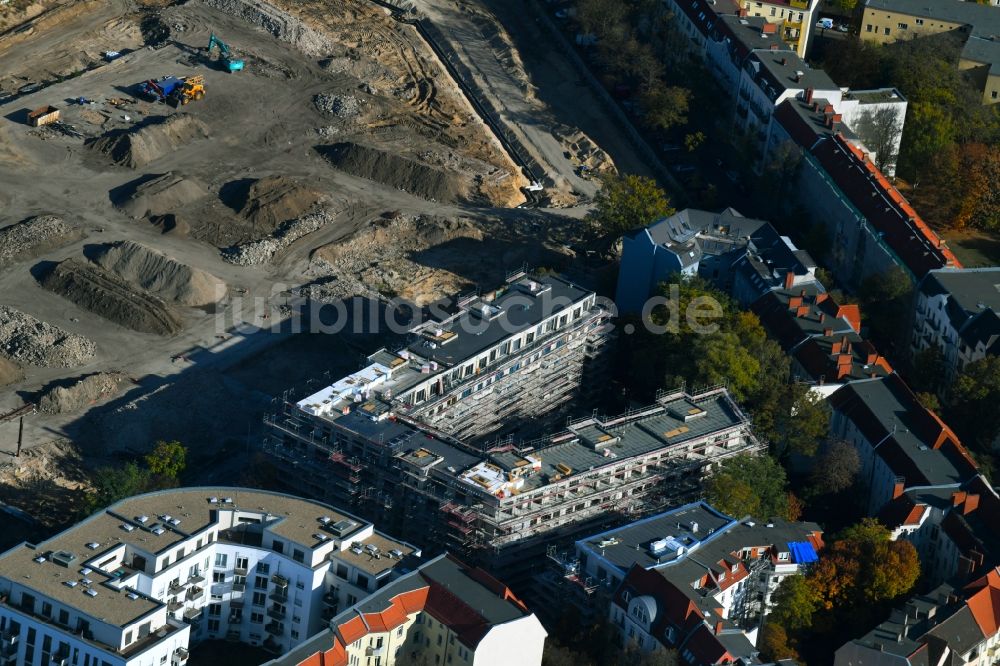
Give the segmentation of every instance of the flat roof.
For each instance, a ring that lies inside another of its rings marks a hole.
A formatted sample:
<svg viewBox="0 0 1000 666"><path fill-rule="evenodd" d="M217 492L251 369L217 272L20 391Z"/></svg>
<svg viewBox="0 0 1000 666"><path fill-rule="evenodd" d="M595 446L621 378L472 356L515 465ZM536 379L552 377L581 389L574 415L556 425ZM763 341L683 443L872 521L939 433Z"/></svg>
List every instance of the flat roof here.
<svg viewBox="0 0 1000 666"><path fill-rule="evenodd" d="M472 358L509 337L533 327L572 303L583 301L594 293L555 276L545 276L535 279L525 278L512 285L492 300L475 302L452 321L439 326L441 333L439 341L424 339L410 345L408 349L421 357L451 367Z"/></svg>
<svg viewBox="0 0 1000 666"><path fill-rule="evenodd" d="M1000 267L989 267L972 269L941 269L929 271L924 283L934 282L944 291L948 293L955 303L969 314L974 314L988 307L1000 313ZM923 290L928 291L927 286L922 286Z"/></svg>
<svg viewBox="0 0 1000 666"><path fill-rule="evenodd" d="M350 547L337 553L337 558L346 562L370 574L377 576L384 574L395 567L401 559L416 552L414 548L404 543L391 538L379 532L375 533L367 538L357 542L361 547L362 552L358 553ZM389 553L394 550L399 552L398 557L388 557Z"/></svg>
<svg viewBox="0 0 1000 666"><path fill-rule="evenodd" d="M761 75L767 78L775 92L769 95L773 100L784 91L788 89L814 89L820 97L824 91L839 91L839 88L824 70L812 68L793 51L789 50L758 50L753 53L754 60L760 64Z"/></svg>
<svg viewBox="0 0 1000 666"><path fill-rule="evenodd" d="M88 574L81 574L86 562L106 560L110 551L126 545L148 553L159 554L215 524L216 512L221 509L268 513L276 519L264 526L274 533L309 549L321 543L313 535L322 531L321 517L353 521L359 530L372 524L322 503L274 492L227 487L200 487L160 491L125 499L48 539L33 546L24 542L0 555L0 576L97 619L119 626L127 626L162 605L160 601L140 595L134 599L128 596L129 589L117 590L110 584L132 570L124 569L103 575L92 565ZM376 544L383 553L395 548L408 555L415 550L406 544L377 533L362 542ZM349 550L339 555L373 574L399 561L382 557L376 564L354 556ZM63 567L49 557L43 562L35 562L36 557L65 550L75 556L69 567ZM92 597L84 593L83 577L89 580L97 595Z"/></svg>

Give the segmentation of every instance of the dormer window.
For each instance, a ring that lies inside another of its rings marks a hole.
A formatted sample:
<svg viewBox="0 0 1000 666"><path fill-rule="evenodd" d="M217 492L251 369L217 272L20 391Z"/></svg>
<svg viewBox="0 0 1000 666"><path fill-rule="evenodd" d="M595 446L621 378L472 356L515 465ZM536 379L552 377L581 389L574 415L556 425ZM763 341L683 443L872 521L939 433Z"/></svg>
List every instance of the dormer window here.
<svg viewBox="0 0 1000 666"><path fill-rule="evenodd" d="M734 573L736 573L738 569L738 564L733 564L731 568L731 572Z"/></svg>
<svg viewBox="0 0 1000 666"><path fill-rule="evenodd" d="M787 561L789 558L789 553L787 552L779 552L778 555L778 559L781 561Z"/></svg>

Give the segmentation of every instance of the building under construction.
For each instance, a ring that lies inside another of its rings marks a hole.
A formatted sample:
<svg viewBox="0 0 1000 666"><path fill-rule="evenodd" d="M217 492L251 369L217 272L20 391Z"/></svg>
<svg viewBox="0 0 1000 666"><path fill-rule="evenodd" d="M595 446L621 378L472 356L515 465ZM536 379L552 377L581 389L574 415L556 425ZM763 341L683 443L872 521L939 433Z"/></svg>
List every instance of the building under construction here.
<svg viewBox="0 0 1000 666"><path fill-rule="evenodd" d="M399 413L383 401L367 400L359 408L318 414L294 405L271 421L273 430L265 445L296 490L382 520L387 527L432 549L448 550L485 565L515 582L525 580L544 558L547 543L572 540L577 535L676 505L697 495L702 478L711 464L733 455L758 452L762 447L751 431L750 422L723 387L691 395L681 390L661 394L653 405L614 417L595 416L570 422L553 435L516 444L509 442L485 448L468 444Z"/></svg>

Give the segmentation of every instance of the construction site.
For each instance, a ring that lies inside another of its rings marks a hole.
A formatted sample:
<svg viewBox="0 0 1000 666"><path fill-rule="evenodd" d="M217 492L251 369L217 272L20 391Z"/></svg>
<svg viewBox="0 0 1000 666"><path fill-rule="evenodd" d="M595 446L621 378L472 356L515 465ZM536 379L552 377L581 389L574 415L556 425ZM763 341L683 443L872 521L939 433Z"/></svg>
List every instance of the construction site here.
<svg viewBox="0 0 1000 666"><path fill-rule="evenodd" d="M0 500L49 526L59 521L48 512L87 487L86 468L141 455L158 440L179 440L192 450L192 481L254 480L249 455L267 429L263 417L286 388L349 373L386 342L377 335L302 336L290 324L295 300L321 305L359 297L373 302L399 296L420 306L496 284L519 266L565 267L591 241L594 232L579 222L596 187L579 173L614 171L612 158L574 124L575 107L550 108L534 94L534 82L504 29L484 6L468 5L451 17L448 3L428 3L423 14L366 0L337 3L245 0L95 0L4 3L0 11L0 387L0 482ZM616 127L604 124L597 103L579 106L579 120L600 131L624 159L633 159ZM488 423L475 423L461 436L498 432L507 417L532 413L512 406ZM468 20L491 37L478 52L457 48ZM565 414L580 367L551 402L552 411ZM447 430L429 403L411 406L412 416ZM572 347L593 356L599 343L580 335ZM491 89L487 76L502 76L514 87ZM577 278L600 276L576 260ZM552 67L573 68L554 51ZM503 63L500 70L483 69L483 62ZM548 392L539 382L536 406Z"/></svg>

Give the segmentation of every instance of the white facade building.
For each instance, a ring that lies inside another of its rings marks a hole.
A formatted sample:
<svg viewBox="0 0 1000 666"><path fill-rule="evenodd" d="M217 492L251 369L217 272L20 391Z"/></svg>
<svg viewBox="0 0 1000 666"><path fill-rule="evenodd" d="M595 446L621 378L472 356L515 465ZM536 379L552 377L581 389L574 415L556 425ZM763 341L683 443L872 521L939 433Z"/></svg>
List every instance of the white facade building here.
<svg viewBox="0 0 1000 666"><path fill-rule="evenodd" d="M393 578L401 561L421 555L416 548L378 533L373 525L319 503L270 492L231 488L197 488L157 492L125 499L41 544L22 544L0 555L0 665L41 666L58 663L75 666L155 666L184 664L191 644L210 637L238 640L282 654L319 631L340 608L357 603Z"/></svg>

